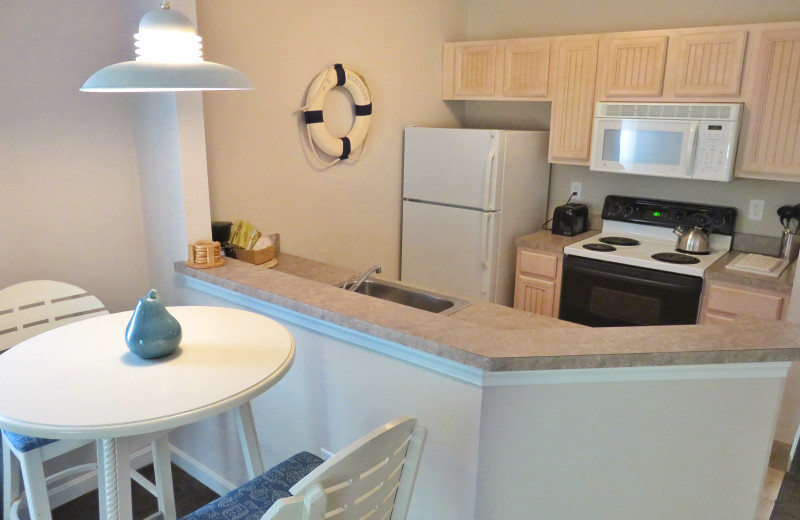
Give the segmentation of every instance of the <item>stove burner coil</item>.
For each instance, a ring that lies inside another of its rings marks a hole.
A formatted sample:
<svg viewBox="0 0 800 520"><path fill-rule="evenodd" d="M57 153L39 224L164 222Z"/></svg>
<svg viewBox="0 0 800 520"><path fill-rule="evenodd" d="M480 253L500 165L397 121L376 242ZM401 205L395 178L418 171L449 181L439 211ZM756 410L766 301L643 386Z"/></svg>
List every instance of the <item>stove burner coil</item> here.
<svg viewBox="0 0 800 520"><path fill-rule="evenodd" d="M663 262L675 264L695 264L700 262L699 258L679 253L668 252L664 253L658 253L651 255L651 258Z"/></svg>
<svg viewBox="0 0 800 520"><path fill-rule="evenodd" d="M600 243L589 243L582 246L585 249L593 251L607 252L611 252L617 249L611 245Z"/></svg>
<svg viewBox="0 0 800 520"><path fill-rule="evenodd" d="M612 236L608 237L600 238L599 241L605 244L609 244L619 246L636 246L641 245L639 241L631 238L625 237L621 237Z"/></svg>

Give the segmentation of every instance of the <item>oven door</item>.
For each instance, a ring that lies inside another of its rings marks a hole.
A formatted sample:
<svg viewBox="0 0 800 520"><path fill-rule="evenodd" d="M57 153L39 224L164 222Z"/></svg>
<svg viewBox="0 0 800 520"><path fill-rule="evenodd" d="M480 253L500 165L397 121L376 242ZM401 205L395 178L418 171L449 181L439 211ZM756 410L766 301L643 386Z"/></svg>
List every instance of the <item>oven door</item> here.
<svg viewBox="0 0 800 520"><path fill-rule="evenodd" d="M559 318L565 320L594 327L696 324L702 285L702 278L572 256L564 256Z"/></svg>

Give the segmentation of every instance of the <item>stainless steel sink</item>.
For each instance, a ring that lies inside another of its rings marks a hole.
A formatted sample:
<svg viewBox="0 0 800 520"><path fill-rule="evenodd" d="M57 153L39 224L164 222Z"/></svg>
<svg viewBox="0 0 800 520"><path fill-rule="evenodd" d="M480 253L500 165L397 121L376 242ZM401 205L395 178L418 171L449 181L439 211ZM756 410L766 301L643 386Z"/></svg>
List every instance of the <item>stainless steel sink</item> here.
<svg viewBox="0 0 800 520"><path fill-rule="evenodd" d="M398 284L383 280L367 279L354 292L435 313L446 315L451 314L470 305L469 301L439 294L426 290ZM339 285L344 289L349 289L357 281L350 281Z"/></svg>

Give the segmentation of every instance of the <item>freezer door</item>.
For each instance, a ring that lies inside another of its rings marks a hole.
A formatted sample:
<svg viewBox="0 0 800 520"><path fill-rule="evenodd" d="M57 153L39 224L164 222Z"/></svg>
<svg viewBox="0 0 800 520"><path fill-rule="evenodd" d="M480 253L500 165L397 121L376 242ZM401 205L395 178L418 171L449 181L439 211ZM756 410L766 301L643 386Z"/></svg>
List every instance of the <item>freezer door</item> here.
<svg viewBox="0 0 800 520"><path fill-rule="evenodd" d="M487 210L498 210L503 178L498 178L497 160L501 132L495 130L406 127L405 132L403 198Z"/></svg>
<svg viewBox="0 0 800 520"><path fill-rule="evenodd" d="M401 264L401 281L477 300L494 301L497 257L497 243L499 220L498 213L464 209L425 203L404 201Z"/></svg>

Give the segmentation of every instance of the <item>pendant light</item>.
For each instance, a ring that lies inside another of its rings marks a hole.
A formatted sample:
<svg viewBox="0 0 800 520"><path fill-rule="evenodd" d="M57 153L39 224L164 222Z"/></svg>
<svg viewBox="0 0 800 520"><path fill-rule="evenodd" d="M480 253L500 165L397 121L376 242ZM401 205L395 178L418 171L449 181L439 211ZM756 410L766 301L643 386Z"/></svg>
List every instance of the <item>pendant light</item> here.
<svg viewBox="0 0 800 520"><path fill-rule="evenodd" d="M228 66L202 60L202 38L197 35L194 25L185 15L170 10L169 0L161 3L161 9L149 12L141 19L138 33L134 35L137 56L135 60L113 64L98 71L89 78L80 90L86 92L144 92L222 90L253 90L252 84L242 73Z"/></svg>

